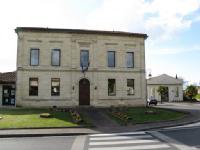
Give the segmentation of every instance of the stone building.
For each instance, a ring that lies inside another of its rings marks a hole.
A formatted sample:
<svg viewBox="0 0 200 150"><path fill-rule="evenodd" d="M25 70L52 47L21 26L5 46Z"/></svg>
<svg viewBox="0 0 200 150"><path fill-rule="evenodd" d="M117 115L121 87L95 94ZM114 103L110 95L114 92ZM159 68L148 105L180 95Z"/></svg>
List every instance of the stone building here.
<svg viewBox="0 0 200 150"><path fill-rule="evenodd" d="M7 105L15 106L15 86L16 76L16 72L7 72L5 73L0 73L0 106L9 106Z"/></svg>
<svg viewBox="0 0 200 150"><path fill-rule="evenodd" d="M17 61L17 80L16 84L17 88L16 95L16 102L17 106L45 107L60 106L77 106L81 105L100 106L112 106L127 105L132 106L141 105L145 105L146 97L145 62L145 40L147 36L146 34L142 34L126 32L110 31L83 30L75 29L57 29L43 28L19 27L15 30L18 36Z"/></svg>
<svg viewBox="0 0 200 150"><path fill-rule="evenodd" d="M183 81L182 79L174 78L168 75L164 74L161 75L156 77L149 78L147 81L147 88L148 98L149 98L153 97L159 101L165 101L169 102L176 101L183 101ZM163 86L166 90L165 90L166 92L161 95L158 95L160 94L156 91L158 90L159 86Z"/></svg>

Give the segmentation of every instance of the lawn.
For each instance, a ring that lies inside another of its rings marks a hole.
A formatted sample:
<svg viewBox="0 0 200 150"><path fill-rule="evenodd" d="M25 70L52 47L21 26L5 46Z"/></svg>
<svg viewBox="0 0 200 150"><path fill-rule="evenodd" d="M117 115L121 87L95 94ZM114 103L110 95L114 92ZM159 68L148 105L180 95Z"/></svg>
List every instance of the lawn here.
<svg viewBox="0 0 200 150"><path fill-rule="evenodd" d="M128 122L133 124L137 124L153 122L165 121L174 120L184 117L187 114L180 112L165 109L157 108L149 107L151 108L141 107L130 107L125 110L121 111L122 113L126 115L130 118L131 118ZM112 116L111 118L112 118L118 122L119 124L123 124L125 123L121 120L117 118ZM151 113L146 113L147 111ZM110 113L109 116L111 116Z"/></svg>
<svg viewBox="0 0 200 150"><path fill-rule="evenodd" d="M200 100L200 94L198 94L194 97L198 100Z"/></svg>
<svg viewBox="0 0 200 150"><path fill-rule="evenodd" d="M40 109L17 108L13 109L0 109L0 117L2 117L2 119L0 119L0 129L3 128L28 128L47 127L73 127L78 125L74 123L73 123L70 116L69 112L64 112L52 111L48 109ZM49 113L53 116L50 118L40 118L40 114L42 113Z"/></svg>

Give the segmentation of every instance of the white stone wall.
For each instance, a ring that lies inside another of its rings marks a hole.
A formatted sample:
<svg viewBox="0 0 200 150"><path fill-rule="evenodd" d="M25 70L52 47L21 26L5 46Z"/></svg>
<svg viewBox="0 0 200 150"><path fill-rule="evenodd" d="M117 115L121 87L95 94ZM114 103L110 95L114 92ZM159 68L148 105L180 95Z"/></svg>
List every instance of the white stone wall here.
<svg viewBox="0 0 200 150"><path fill-rule="evenodd" d="M160 86L164 86L168 87L169 102L176 101L183 101L183 89L182 85L148 85L147 88L148 93L148 97L149 99L152 95L153 96L159 101L161 101L161 97L157 91L157 90L159 87ZM176 90L177 86L179 90L179 95L177 98L176 94ZM154 93L153 90L154 88L155 90L155 95L152 93Z"/></svg>
<svg viewBox="0 0 200 150"><path fill-rule="evenodd" d="M17 94L16 103L20 106L34 106L38 107L49 106L77 106L79 103L79 82L83 75L80 71L80 50L85 49L89 50L90 65L89 70L86 74L86 78L90 81L90 93L91 105L96 106L127 105L145 105L146 86L145 77L145 59L144 39L137 37L113 36L103 35L77 34L55 33L47 33L19 32L18 37L17 71ZM39 96L29 96L29 77L39 77ZM30 48L40 48L40 66L30 66ZM55 48L61 49L61 66L57 67L51 66L51 50ZM60 78L61 83L60 92L60 96L51 96L51 78ZM116 68L107 68L107 51L114 50L116 53ZM116 78L116 96L108 96L107 78ZM135 96L127 96L126 91L127 87L127 79L135 79ZM134 52L134 68L126 68L126 52ZM93 89L97 85L97 90ZM74 90L71 88L74 86Z"/></svg>

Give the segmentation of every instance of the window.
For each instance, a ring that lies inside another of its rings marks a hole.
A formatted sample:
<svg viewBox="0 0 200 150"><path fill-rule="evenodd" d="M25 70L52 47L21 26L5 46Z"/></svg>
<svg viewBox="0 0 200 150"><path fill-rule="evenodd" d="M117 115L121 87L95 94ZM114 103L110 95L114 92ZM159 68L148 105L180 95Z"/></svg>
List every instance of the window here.
<svg viewBox="0 0 200 150"><path fill-rule="evenodd" d="M51 55L51 65L54 66L60 66L60 51L61 53L60 49L53 49Z"/></svg>
<svg viewBox="0 0 200 150"><path fill-rule="evenodd" d="M115 51L108 51L108 57L107 55L108 61L108 67L115 67Z"/></svg>
<svg viewBox="0 0 200 150"><path fill-rule="evenodd" d="M126 55L127 59L126 57L127 63L127 68L133 68L134 66L134 53L132 52L127 52L127 57Z"/></svg>
<svg viewBox="0 0 200 150"><path fill-rule="evenodd" d="M115 96L116 94L116 86L115 79L108 79L108 96Z"/></svg>
<svg viewBox="0 0 200 150"><path fill-rule="evenodd" d="M30 52L30 65L33 66L38 66L39 64L39 49L31 49Z"/></svg>
<svg viewBox="0 0 200 150"><path fill-rule="evenodd" d="M127 95L134 95L135 94L134 89L134 79L127 79Z"/></svg>
<svg viewBox="0 0 200 150"><path fill-rule="evenodd" d="M29 96L38 96L38 78L30 78L29 81Z"/></svg>
<svg viewBox="0 0 200 150"><path fill-rule="evenodd" d="M179 97L179 87L176 87L176 90L175 97Z"/></svg>
<svg viewBox="0 0 200 150"><path fill-rule="evenodd" d="M58 78L52 78L51 81L51 96L59 96L60 94L60 79Z"/></svg>
<svg viewBox="0 0 200 150"><path fill-rule="evenodd" d="M81 50L80 55L80 66L83 67L81 66L85 67L88 67L89 63L89 51L87 50Z"/></svg>

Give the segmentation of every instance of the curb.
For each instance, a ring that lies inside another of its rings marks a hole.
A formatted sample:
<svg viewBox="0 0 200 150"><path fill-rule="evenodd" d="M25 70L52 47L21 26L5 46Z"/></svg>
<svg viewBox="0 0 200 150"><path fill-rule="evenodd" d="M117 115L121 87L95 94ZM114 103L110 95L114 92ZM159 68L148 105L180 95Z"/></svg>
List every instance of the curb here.
<svg viewBox="0 0 200 150"><path fill-rule="evenodd" d="M0 138L16 138L31 137L38 137L53 136L71 136L86 135L91 134L96 132L84 132L80 133L80 132L78 133L52 133L36 134L4 134L0 135ZM170 127L180 126L189 124L199 122L200 120L199 118L198 120L182 123L181 123L174 125L166 125L157 127L153 127L135 130L136 131L145 131L158 129Z"/></svg>
<svg viewBox="0 0 200 150"><path fill-rule="evenodd" d="M82 129L89 128L95 128L95 126L94 125L88 126L86 126L82 125L84 126L80 126L68 127L36 127L22 128L6 128L0 129L0 131L3 130L27 130L42 129L79 129L84 128Z"/></svg>
<svg viewBox="0 0 200 150"><path fill-rule="evenodd" d="M69 136L84 135L88 135L88 133L47 133L45 134L9 134L5 135L7 134L1 135L0 134L0 138L16 138L31 137L38 137L53 136Z"/></svg>
<svg viewBox="0 0 200 150"><path fill-rule="evenodd" d="M157 129L166 128L173 127L186 125L194 123L200 122L200 118L199 120L189 122L176 124L177 125L167 125L156 127L152 127L145 129L139 129L135 131L142 131L153 130Z"/></svg>

